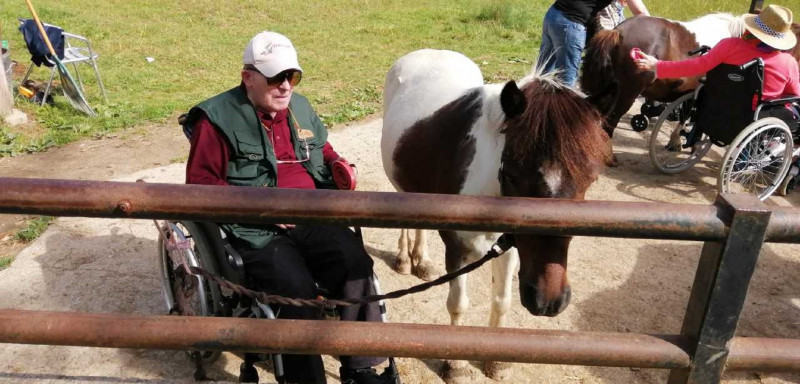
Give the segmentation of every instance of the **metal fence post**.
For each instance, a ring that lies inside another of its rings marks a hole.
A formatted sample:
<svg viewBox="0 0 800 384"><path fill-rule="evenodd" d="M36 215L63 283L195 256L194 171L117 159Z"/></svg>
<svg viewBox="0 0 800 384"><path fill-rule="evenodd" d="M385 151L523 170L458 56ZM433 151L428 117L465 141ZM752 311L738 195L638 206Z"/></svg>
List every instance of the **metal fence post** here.
<svg viewBox="0 0 800 384"><path fill-rule="evenodd" d="M760 12L762 9L764 0L752 0L751 3L750 8L748 12L748 13L752 14L757 12L756 11Z"/></svg>
<svg viewBox="0 0 800 384"><path fill-rule="evenodd" d="M719 383L729 354L730 342L734 335L760 251L765 238L766 231L772 212L754 196L744 195L719 194L715 203L720 209L721 219L728 225L729 231L725 240L717 242L707 241L703 247L681 332L697 341L690 368L674 369L670 372L668 384L686 383L697 384Z"/></svg>

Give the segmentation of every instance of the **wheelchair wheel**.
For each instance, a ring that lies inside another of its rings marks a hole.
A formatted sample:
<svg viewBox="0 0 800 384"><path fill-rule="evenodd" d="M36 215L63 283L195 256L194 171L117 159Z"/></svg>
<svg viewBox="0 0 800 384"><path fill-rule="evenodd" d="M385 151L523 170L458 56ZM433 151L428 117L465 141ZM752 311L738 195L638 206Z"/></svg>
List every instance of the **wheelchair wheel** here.
<svg viewBox="0 0 800 384"><path fill-rule="evenodd" d="M159 274L162 284L162 291L167 309L170 313L175 310L180 296L186 292L185 288L192 286L196 287L190 296L186 297L185 301L191 311L197 316L215 316L221 303L221 293L219 287L198 276L185 275L181 273L170 257L163 238L159 235L158 244L158 258ZM207 258L209 248L202 239L193 239L192 232L196 233L199 229L191 223L181 223L167 222L170 228L170 236L175 236L178 241L190 240L191 248L186 250L186 258L189 265L205 269L212 273L217 274L215 265L209 262ZM186 351L187 356L192 360L197 352L204 364L212 364L220 357L221 351Z"/></svg>
<svg viewBox="0 0 800 384"><path fill-rule="evenodd" d="M639 132L646 130L649 125L649 120L647 116L643 114L639 114L632 117L631 122L631 126L634 131Z"/></svg>
<svg viewBox="0 0 800 384"><path fill-rule="evenodd" d="M786 176L792 161L793 141L789 128L782 120L775 118L764 118L748 125L729 145L725 155L718 179L718 189L724 193L749 193L755 195L760 199L764 200L774 193Z"/></svg>
<svg viewBox="0 0 800 384"><path fill-rule="evenodd" d="M711 143L707 136L703 135L690 146L687 146L688 136L694 126L694 118L692 109L694 101L694 93L689 93L679 98L667 106L660 115L651 132L649 153L652 164L661 172L667 174L673 174L685 171L701 160L711 147Z"/></svg>

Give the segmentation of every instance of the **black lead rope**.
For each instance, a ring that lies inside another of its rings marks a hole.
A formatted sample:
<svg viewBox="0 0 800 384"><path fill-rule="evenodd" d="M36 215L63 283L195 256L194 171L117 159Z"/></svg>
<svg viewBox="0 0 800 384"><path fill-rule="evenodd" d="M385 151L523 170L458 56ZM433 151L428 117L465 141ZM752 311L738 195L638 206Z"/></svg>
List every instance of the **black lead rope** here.
<svg viewBox="0 0 800 384"><path fill-rule="evenodd" d="M198 267L189 267L190 271L194 274L203 276L221 286L243 295L257 299L264 304L290 305L298 307L303 306L308 306L325 309L329 309L339 306L359 305L389 299L396 299L407 295L424 291L432 287L449 282L457 277L470 272L480 267L488 261L503 254L515 245L513 235L503 233L491 247L489 251L480 259L457 270L446 274L432 281L419 284L415 286L379 295L372 295L351 299L295 299L251 290L213 275Z"/></svg>

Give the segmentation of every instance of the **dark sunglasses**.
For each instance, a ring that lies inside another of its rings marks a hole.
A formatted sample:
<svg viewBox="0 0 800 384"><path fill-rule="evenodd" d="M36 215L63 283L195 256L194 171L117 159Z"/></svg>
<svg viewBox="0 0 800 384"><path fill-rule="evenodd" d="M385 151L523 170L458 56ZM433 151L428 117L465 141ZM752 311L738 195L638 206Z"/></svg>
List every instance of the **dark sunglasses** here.
<svg viewBox="0 0 800 384"><path fill-rule="evenodd" d="M292 69L281 72L276 75L272 77L267 77L260 72L256 69L247 69L256 72L265 78L269 86L277 86L283 84L283 82L288 80L289 84L294 87L301 81L302 77L302 72Z"/></svg>

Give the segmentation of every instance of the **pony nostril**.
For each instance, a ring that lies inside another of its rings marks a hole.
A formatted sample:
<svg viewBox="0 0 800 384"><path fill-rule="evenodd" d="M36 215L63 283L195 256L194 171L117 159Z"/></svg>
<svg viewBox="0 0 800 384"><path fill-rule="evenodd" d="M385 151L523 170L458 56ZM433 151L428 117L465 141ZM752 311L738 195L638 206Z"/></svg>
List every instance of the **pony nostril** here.
<svg viewBox="0 0 800 384"><path fill-rule="evenodd" d="M520 284L520 297L522 305L533 315L538 316L547 316L552 317L557 315L564 311L568 306L571 299L571 288L568 286L564 288L558 298L554 300L547 300L539 292L535 285L529 284Z"/></svg>
<svg viewBox="0 0 800 384"><path fill-rule="evenodd" d="M566 286L562 291L561 295L559 299L553 302L553 306L547 309L552 309L550 313L546 316L555 316L559 314L565 310L568 306L571 300L571 286Z"/></svg>

